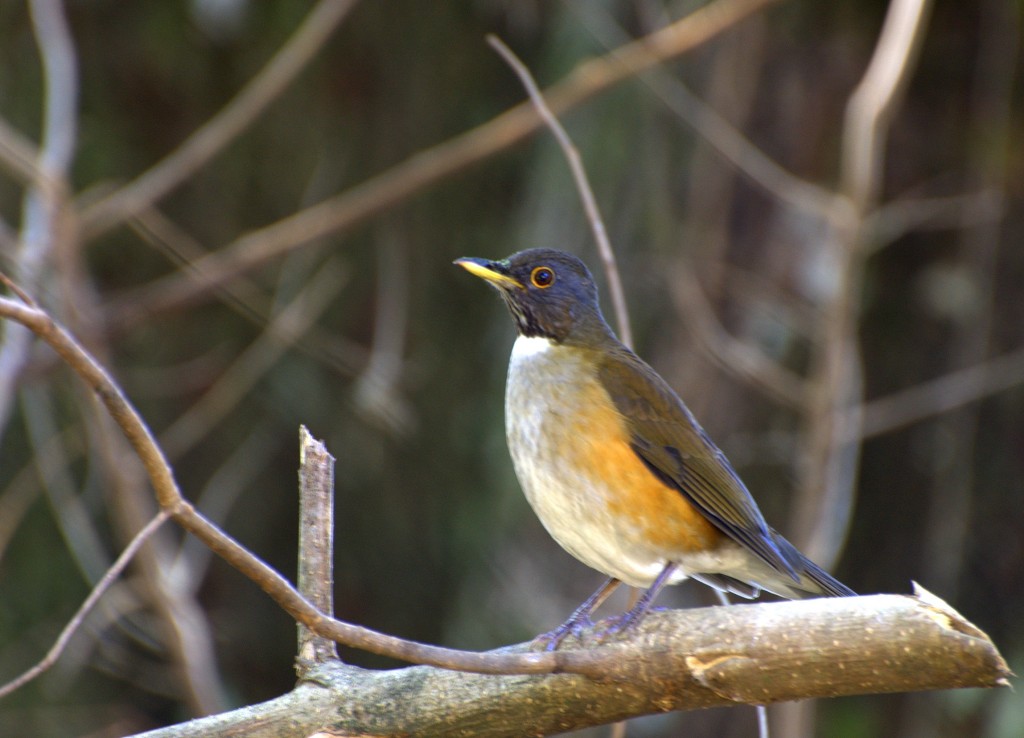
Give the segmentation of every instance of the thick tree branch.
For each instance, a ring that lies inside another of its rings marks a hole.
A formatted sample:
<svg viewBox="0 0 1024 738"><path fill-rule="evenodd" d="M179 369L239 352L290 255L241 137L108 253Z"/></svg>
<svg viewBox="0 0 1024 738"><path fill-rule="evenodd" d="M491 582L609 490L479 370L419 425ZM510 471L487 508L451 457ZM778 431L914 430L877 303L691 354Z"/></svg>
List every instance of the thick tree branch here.
<svg viewBox="0 0 1024 738"><path fill-rule="evenodd" d="M654 612L628 638L600 646L584 637L583 650L564 651L566 657L603 664L593 675L487 676L416 667L390 671L370 671L334 664L316 671L293 692L262 704L145 734L147 738L211 738L244 735L254 738L309 735L318 731L333 735L504 736L545 735L652 713L819 697L963 687L1006 686L1010 671L987 637L945 604L922 590L915 596L885 595ZM504 651L522 651L522 645Z"/></svg>

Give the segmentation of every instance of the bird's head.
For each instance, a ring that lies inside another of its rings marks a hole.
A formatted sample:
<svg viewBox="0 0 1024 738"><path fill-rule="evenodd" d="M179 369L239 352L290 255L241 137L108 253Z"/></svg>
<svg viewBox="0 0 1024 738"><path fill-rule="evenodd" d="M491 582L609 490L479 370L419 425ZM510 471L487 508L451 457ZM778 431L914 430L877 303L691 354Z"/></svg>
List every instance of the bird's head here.
<svg viewBox="0 0 1024 738"><path fill-rule="evenodd" d="M558 343L585 344L608 337L611 333L600 312L596 286L590 272L582 261L573 255L553 249L538 248L519 252L503 260L493 261L472 257L461 258L453 262L486 281L500 293L512 315L520 336L543 337Z"/></svg>

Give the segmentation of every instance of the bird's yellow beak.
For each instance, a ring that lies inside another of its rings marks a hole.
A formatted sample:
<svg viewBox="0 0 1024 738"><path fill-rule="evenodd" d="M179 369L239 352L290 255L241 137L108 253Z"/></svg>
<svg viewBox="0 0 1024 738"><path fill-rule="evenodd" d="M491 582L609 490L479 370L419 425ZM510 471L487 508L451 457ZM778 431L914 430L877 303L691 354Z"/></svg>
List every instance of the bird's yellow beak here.
<svg viewBox="0 0 1024 738"><path fill-rule="evenodd" d="M505 288L512 287L523 289L523 285L517 280L494 269L491 265L493 263L486 260L474 257L464 257L454 261L453 263L462 267L472 274L483 279L496 286Z"/></svg>

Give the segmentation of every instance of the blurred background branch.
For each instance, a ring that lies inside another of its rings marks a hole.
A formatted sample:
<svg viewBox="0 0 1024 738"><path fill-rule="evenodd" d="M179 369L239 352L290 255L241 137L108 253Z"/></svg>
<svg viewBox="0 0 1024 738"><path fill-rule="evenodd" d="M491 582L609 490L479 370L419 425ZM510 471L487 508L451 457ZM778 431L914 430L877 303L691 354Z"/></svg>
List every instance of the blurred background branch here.
<svg viewBox="0 0 1024 738"><path fill-rule="evenodd" d="M831 279L819 306L821 323L809 371L809 403L804 412L804 451L797 469L799 475L790 519L797 543L812 559L831 569L845 544L853 518L861 452L859 435L848 430L860 426L864 392L863 361L859 333L866 262L866 221L882 198L882 179L890 127L916 63L931 11L931 0L891 0L869 66L847 102L843 124L838 189L841 216L830 223L820 247L827 252L821 257L831 266ZM783 735L810 738L815 732L814 703L790 703L778 711L775 729Z"/></svg>
<svg viewBox="0 0 1024 738"><path fill-rule="evenodd" d="M143 174L83 210L81 218L86 238L94 238L152 205L202 167L256 121L265 108L281 95L327 41L355 3L355 0L321 0L309 13L302 24L260 72L218 113L194 132L184 143Z"/></svg>
<svg viewBox="0 0 1024 738"><path fill-rule="evenodd" d="M6 148L14 153L9 160L16 163L20 172L32 175L31 183L24 195L21 215L22 225L9 266L20 283L33 292L43 282L47 262L57 252L67 253L68 246L59 244L60 240L71 241L75 238L68 230L67 196L69 189L67 177L77 139L78 96L77 61L61 0L32 0L28 6L45 82L41 144L33 164L26 159L32 153L17 133L5 131ZM3 341L0 347L0 440L8 423L18 377L28 359L30 334L19 325L10 324L3 327Z"/></svg>

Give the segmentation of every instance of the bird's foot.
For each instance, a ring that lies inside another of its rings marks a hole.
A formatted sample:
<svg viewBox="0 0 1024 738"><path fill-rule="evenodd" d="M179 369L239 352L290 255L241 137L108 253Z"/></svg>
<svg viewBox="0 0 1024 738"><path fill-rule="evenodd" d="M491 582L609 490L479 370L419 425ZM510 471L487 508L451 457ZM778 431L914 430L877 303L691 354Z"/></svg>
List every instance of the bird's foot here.
<svg viewBox="0 0 1024 738"><path fill-rule="evenodd" d="M584 630L594 625L590 618L590 613L601 605L604 601L620 584L619 580L610 577L606 582L574 611L566 621L553 630L537 637L532 645L536 647L542 647L546 651L555 651L567 635L572 635L578 638Z"/></svg>
<svg viewBox="0 0 1024 738"><path fill-rule="evenodd" d="M636 612L631 610L619 616L610 618L608 625L603 627L599 630L598 637L602 643L628 631L636 627L643 618L647 611Z"/></svg>
<svg viewBox="0 0 1024 738"><path fill-rule="evenodd" d="M585 631L596 626L588 615L575 613L570 618L553 630L536 637L532 643L532 647L550 651L556 650L565 638L571 636L580 639ZM595 635L598 642L602 643L619 635L637 626L648 612L668 610L663 607L636 607L620 615L603 619L596 627Z"/></svg>
<svg viewBox="0 0 1024 738"><path fill-rule="evenodd" d="M579 638L583 631L593 626L593 622L587 614L574 613L571 617L554 629L536 637L532 643L532 647L540 648L545 651L555 651L566 637L571 636Z"/></svg>
<svg viewBox="0 0 1024 738"><path fill-rule="evenodd" d="M651 597L643 596L633 608L616 617L610 618L608 625L600 627L598 633L598 638L602 642L628 631L638 626L648 612L668 609L661 607L651 607Z"/></svg>

